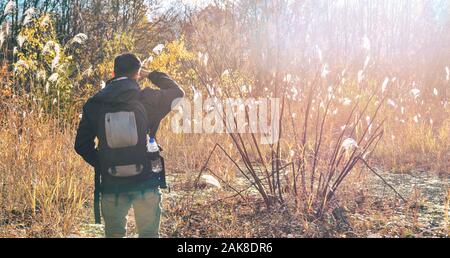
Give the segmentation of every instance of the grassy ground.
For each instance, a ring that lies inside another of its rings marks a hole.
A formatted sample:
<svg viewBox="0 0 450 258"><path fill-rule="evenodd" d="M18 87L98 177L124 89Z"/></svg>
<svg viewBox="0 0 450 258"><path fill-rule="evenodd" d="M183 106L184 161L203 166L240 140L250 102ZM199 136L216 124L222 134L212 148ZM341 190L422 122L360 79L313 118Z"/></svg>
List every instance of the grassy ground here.
<svg viewBox="0 0 450 258"><path fill-rule="evenodd" d="M226 199L222 201L216 201L232 193L205 185L193 196L192 192L184 190L182 185L175 183L170 192L165 191L163 204L164 210L162 219L161 230L162 237L321 237L448 237L450 230L448 218L449 212L448 206L449 176L440 177L436 174L417 171L409 174L382 173L383 178L390 184L395 187L408 202L404 204L398 196L377 177L370 174L360 176L356 194L348 198L333 214L322 221L309 221L300 214L281 207L269 212L264 209L262 204L255 209L247 205L238 199ZM103 226L92 224L92 211L82 224L67 237L103 237ZM128 237L137 237L133 212L129 212ZM188 175L176 175L180 180Z"/></svg>

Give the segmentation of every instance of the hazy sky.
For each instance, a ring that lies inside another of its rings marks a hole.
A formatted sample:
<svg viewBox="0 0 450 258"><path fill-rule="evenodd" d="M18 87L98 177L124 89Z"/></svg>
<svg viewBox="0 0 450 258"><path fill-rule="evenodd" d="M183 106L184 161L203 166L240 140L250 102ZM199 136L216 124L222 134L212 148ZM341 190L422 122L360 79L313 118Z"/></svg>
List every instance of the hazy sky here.
<svg viewBox="0 0 450 258"><path fill-rule="evenodd" d="M436 19L440 21L449 19L450 13L450 0L408 0L409 3L416 7L421 8L424 2L432 2L433 8L435 15ZM191 6L199 7L203 7L214 1L212 0L166 0L162 1L162 5L166 8L168 8L172 5L176 3L182 3ZM359 2L368 0L330 0L336 5L341 5L346 2L350 4ZM387 0L390 2L395 3L400 0ZM290 2L294 2L296 0L287 0ZM317 1L321 1L321 0L314 0ZM240 1L236 0L234 1ZM327 0L322 0L323 1Z"/></svg>

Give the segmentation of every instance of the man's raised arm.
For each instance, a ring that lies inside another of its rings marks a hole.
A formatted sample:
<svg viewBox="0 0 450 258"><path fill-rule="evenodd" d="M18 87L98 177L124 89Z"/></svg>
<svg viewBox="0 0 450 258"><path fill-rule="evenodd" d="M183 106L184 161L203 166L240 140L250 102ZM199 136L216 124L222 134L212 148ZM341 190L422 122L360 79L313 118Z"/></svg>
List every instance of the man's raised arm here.
<svg viewBox="0 0 450 258"><path fill-rule="evenodd" d="M153 135L155 134L160 122L171 110L172 106L172 102L178 98L184 97L184 92L180 86L172 79L166 74L161 72L156 71L150 72L150 73L145 70L141 71L141 76L146 76L153 84L159 88L159 90L148 88L143 89L141 93L141 101L146 108L149 114L149 119L154 125L151 131Z"/></svg>

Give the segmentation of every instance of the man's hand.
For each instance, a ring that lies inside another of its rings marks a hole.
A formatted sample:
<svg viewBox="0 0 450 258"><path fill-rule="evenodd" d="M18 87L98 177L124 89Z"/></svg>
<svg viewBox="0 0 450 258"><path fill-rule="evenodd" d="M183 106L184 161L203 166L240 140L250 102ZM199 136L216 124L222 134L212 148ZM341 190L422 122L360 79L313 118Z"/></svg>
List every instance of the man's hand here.
<svg viewBox="0 0 450 258"><path fill-rule="evenodd" d="M150 73L150 71L143 69L141 69L140 72L139 76L141 80L142 79L148 78L148 77Z"/></svg>

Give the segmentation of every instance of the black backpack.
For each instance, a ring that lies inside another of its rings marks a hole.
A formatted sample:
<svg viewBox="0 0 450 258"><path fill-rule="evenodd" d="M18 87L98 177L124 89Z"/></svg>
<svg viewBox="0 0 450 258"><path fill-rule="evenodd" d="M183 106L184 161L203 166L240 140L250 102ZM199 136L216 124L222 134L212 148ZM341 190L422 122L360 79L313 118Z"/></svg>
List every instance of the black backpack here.
<svg viewBox="0 0 450 258"><path fill-rule="evenodd" d="M151 179L156 176L150 170L146 150L147 134L149 126L145 108L137 99L126 103L118 102L105 102L101 104L100 114L97 128L98 146L98 151L100 166L99 171L101 178L101 188L103 193L115 193L129 191L136 188L138 184Z"/></svg>

